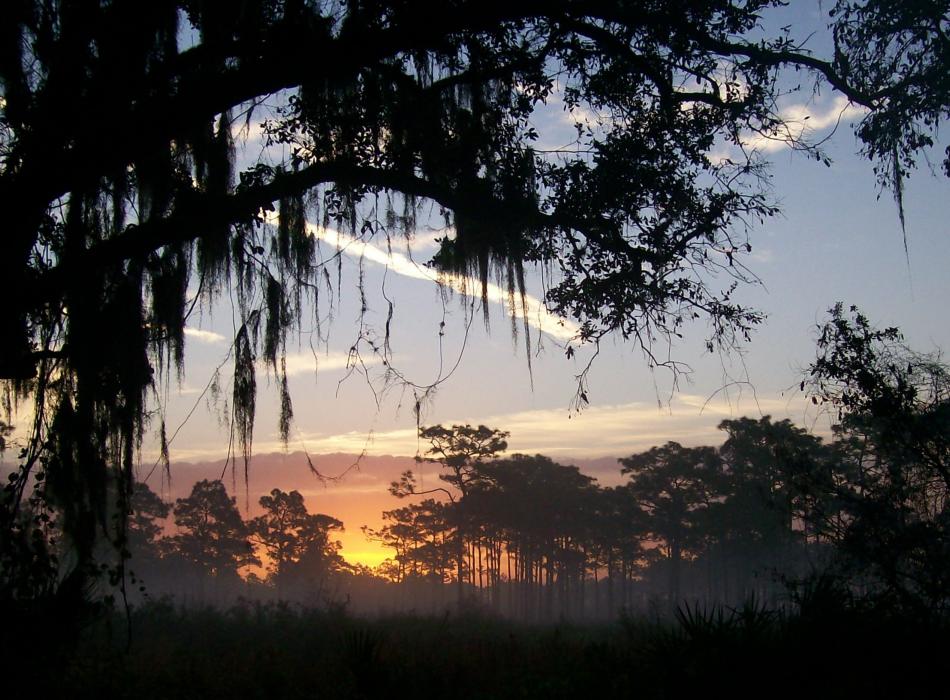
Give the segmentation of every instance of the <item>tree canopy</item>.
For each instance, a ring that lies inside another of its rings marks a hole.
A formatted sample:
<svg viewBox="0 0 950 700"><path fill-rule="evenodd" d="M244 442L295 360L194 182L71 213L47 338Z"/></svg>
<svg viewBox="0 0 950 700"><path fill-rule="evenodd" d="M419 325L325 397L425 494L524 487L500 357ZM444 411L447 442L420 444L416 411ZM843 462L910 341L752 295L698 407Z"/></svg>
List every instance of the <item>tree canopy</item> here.
<svg viewBox="0 0 950 700"><path fill-rule="evenodd" d="M655 364L654 343L696 319L710 323L710 347L746 336L762 316L732 300L735 285L749 278L741 257L751 251L746 227L776 211L761 183L764 161L742 146L746 134L787 135L778 105L784 70L803 72L869 110L857 131L883 180L900 197L902 180L948 114L947 3L838 0L830 10L835 53L819 58L789 31L762 35L777 0L704 0L700 2L418 0L270 0L266 2L11 0L0 32L0 202L9 213L0 265L0 295L5 301L0 366L10 397L34 402L32 440L5 510L15 514L34 466L42 461L52 490L79 509L69 525L77 542L90 542L103 510L110 469L131 490L131 465L148 415L149 391L183 365L186 321L194 306L232 289L240 316L233 346L232 427L246 457L251 448L259 358L279 377L282 434L289 430L292 409L282 360L287 333L301 324L330 274L306 223L313 220L364 237L409 234L428 203L453 227L430 263L438 270L472 275L485 290L492 274L503 280L515 306L524 296L526 264L551 272L545 300L550 310L579 322L579 343L614 332L639 344ZM267 145L283 147L286 160L263 159L235 173L234 138L255 123L269 99L277 106L262 127ZM556 98L578 115L574 143L550 148L536 122ZM737 146L741 159L714 159L710 151L722 143Z"/></svg>
<svg viewBox="0 0 950 700"><path fill-rule="evenodd" d="M331 542L329 536L330 530L342 530L343 525L339 520L323 514L312 514L308 512L302 495L296 490L287 493L275 488L270 494L262 496L259 502L265 512L248 523L251 541L262 547L269 560L268 567L279 585L302 568L301 564L309 562L315 566L321 562L324 569L329 569L331 561L335 566L341 558L337 552L340 543Z"/></svg>
<svg viewBox="0 0 950 700"><path fill-rule="evenodd" d="M947 529L950 517L950 371L938 354L924 354L908 348L898 328L876 329L858 309L837 304L831 311L829 320L821 326L817 355L802 386L821 404L836 411L841 423L837 427L838 468L810 484L825 492L844 514L843 518L826 513L817 529L836 541L847 556L847 564L904 605L925 610L945 609L950 588Z"/></svg>
<svg viewBox="0 0 950 700"><path fill-rule="evenodd" d="M190 496L176 501L173 511L176 525L181 531L175 538L178 550L187 561L205 569L213 576L235 576L240 567L257 563L245 524L236 506L235 498L229 497L221 480L202 480L194 485Z"/></svg>

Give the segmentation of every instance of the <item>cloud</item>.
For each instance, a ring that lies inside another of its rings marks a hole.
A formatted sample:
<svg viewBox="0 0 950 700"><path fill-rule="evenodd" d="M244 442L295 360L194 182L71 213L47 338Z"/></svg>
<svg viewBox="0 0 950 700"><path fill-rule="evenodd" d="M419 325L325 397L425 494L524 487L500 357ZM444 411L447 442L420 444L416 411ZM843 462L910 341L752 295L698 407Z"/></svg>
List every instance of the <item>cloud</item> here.
<svg viewBox="0 0 950 700"><path fill-rule="evenodd" d="M725 399L683 394L664 407L642 402L591 407L579 414L572 414L566 409L542 409L482 416L467 416L439 421L443 424L482 424L511 432L508 453L545 454L564 461L580 457L626 456L673 440L690 446L721 444L723 437L717 426L722 420L747 416L771 415L777 419L788 417L801 421L805 408L799 397L792 400L779 398L756 400L748 394ZM300 438L310 452L315 454L335 452L404 455L413 455L426 447L419 441L415 428L376 432L354 431L336 434L303 433ZM262 442L257 448L263 452L278 448L276 441L273 446Z"/></svg>
<svg viewBox="0 0 950 700"><path fill-rule="evenodd" d="M246 145L255 145L263 142L265 137L264 126L264 121L258 119L249 121L249 123L242 119L232 125L231 133L233 139Z"/></svg>
<svg viewBox="0 0 950 700"><path fill-rule="evenodd" d="M735 151L731 148L727 146L718 146L707 153L707 159L714 165L721 165L733 161L736 155Z"/></svg>
<svg viewBox="0 0 950 700"><path fill-rule="evenodd" d="M192 396L197 395L203 393L204 389L200 387L198 387L191 385L186 382L182 384L178 387L177 394L180 396Z"/></svg>
<svg viewBox="0 0 950 700"><path fill-rule="evenodd" d="M407 255L394 251L390 252L370 243L344 233L308 224L308 231L316 238L331 245L347 255L384 266L394 273L405 277L439 283L457 292L467 295L480 293L481 283L474 278L452 274L439 274L413 260ZM576 324L551 314L540 300L530 294L525 296L524 310L518 300L514 305L513 313L518 318L525 318L530 325L554 338L566 341L575 338L579 331ZM509 291L493 283L487 283L487 300L507 307L509 303Z"/></svg>
<svg viewBox="0 0 950 700"><path fill-rule="evenodd" d="M454 234L454 229L449 228L439 229L422 233L413 233L410 239L405 242L405 246L412 252L430 250L434 250L438 245L436 241L443 238L450 237Z"/></svg>
<svg viewBox="0 0 950 700"><path fill-rule="evenodd" d="M330 435L302 432L297 439L306 447L307 451L313 454L345 453L352 454L374 454L415 455L419 446L416 428L394 430L376 433L356 430ZM272 445L268 443L260 443L260 447L254 447L263 452L278 450L281 446L275 441Z"/></svg>
<svg viewBox="0 0 950 700"><path fill-rule="evenodd" d="M751 259L759 263L766 264L772 263L775 259L775 255L773 251L769 249L762 248L760 249L755 249L751 255L750 254Z"/></svg>
<svg viewBox="0 0 950 700"><path fill-rule="evenodd" d="M308 374L313 375L316 371L324 372L351 368L355 363L355 359L343 352L319 353L305 352L286 354L286 371L288 376L295 376ZM374 357L362 357L362 364L375 364L379 361Z"/></svg>
<svg viewBox="0 0 950 700"><path fill-rule="evenodd" d="M612 121L612 115L603 115L591 108L579 105L572 105L564 109L561 116L562 122L573 130L577 125L581 125L589 129L594 129L599 127L605 121ZM576 136L576 130L572 133Z"/></svg>
<svg viewBox="0 0 950 700"><path fill-rule="evenodd" d="M185 327L184 332L186 337L202 344L215 344L227 341L224 335L211 331L203 330L190 327Z"/></svg>
<svg viewBox="0 0 950 700"><path fill-rule="evenodd" d="M414 260L408 255L399 252L386 250L376 245L345 233L307 223L307 232L318 240L329 244L349 256L380 265L401 276L440 284L466 296L474 296L481 292L481 282L474 278L462 275L438 273ZM549 312L543 303L535 296L526 294L523 307L518 298L511 309L508 290L490 282L486 285L486 295L489 302L500 304L510 309L516 318L526 318L528 324L556 339L564 341L575 339L579 333L579 327L569 320L561 318ZM447 229L413 237L420 242L417 247L421 248L451 232ZM277 225L278 213L270 213L267 222ZM410 251L416 248L410 241Z"/></svg>
<svg viewBox="0 0 950 700"><path fill-rule="evenodd" d="M788 105L779 112L783 123L773 132L754 135L743 141L745 147L768 153L780 151L791 146L793 142L809 139L816 133L834 126L843 121L862 116L866 113L866 109L853 104L843 95L837 95L833 101L824 108L815 105L801 104Z"/></svg>

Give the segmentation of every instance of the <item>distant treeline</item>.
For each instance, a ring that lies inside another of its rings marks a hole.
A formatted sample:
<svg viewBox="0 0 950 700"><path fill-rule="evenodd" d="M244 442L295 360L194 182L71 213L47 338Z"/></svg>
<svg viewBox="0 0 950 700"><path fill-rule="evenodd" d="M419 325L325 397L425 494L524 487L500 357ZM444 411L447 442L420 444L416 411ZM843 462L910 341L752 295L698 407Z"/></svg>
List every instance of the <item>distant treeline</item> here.
<svg viewBox="0 0 950 700"><path fill-rule="evenodd" d="M392 557L374 570L344 562L334 536L344 525L332 516L308 513L301 494L276 489L260 500L263 514L245 522L221 481L199 481L189 496L167 505L143 485L119 489L111 522L100 521L102 576L124 596L172 594L181 602L230 604L239 596L376 610L431 610L471 606L526 620L615 616L620 609L673 609L689 600L734 606L753 597L774 608L812 588L832 586L840 595L922 617L945 613L950 599L950 372L937 355L923 355L907 348L896 328L877 330L856 310L837 305L820 332L817 357L800 386L803 392L838 421L828 443L785 420L741 418L720 423L725 439L719 447L686 447L673 442L618 460L625 484L605 489L580 471L540 455L503 455L509 433L484 426L439 425L419 430L427 449L417 460L439 465L441 483L425 488L409 470L390 486L391 493L409 504L383 513L384 526L364 532L393 551ZM97 517L89 509L57 499L43 470L35 472L33 494L24 499L24 481L15 475L3 490L3 502L23 503L0 539L0 587L6 600L82 600L85 584L69 519ZM178 534L163 537L170 516Z"/></svg>
<svg viewBox="0 0 950 700"><path fill-rule="evenodd" d="M264 514L245 522L221 481L198 481L191 494L169 507L142 484L136 486L128 529L131 558L128 567L151 596L172 592L181 602L228 602L243 596L318 604L348 604L358 610L435 610L467 604L525 620L609 617L624 609L668 608L687 600L735 606L753 597L771 606L783 605L801 587L819 578L833 579L853 595L885 597L901 605L941 607L947 603L947 560L941 551L947 483L927 477L928 464L890 443L878 444L867 425L853 419L840 424L830 444L785 420L766 418L722 421L725 442L719 447L688 447L672 442L618 461L627 483L611 488L599 487L593 478L541 455L498 457L506 448L507 433L482 426L435 426L420 433L432 446L421 459L441 465L441 486L422 490L411 471L390 486L394 496L414 501L383 513L384 526L365 535L392 549L393 556L375 569L347 564L333 535L344 525L332 516L308 513L301 494L276 489L259 500ZM164 537L162 520L172 514L178 535ZM238 574L263 563L267 576Z"/></svg>

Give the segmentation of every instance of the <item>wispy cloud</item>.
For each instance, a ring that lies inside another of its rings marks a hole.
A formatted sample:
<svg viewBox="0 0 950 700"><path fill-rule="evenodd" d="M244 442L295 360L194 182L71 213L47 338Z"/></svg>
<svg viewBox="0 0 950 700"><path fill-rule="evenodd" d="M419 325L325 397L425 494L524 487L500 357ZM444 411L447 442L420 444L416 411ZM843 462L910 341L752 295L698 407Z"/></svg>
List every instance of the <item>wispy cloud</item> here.
<svg viewBox="0 0 950 700"><path fill-rule="evenodd" d="M246 145L258 144L263 142L265 136L264 129L264 121L255 119L248 122L241 120L232 125L232 137L236 141L240 142Z"/></svg>
<svg viewBox="0 0 950 700"><path fill-rule="evenodd" d="M439 274L413 260L403 253L385 250L374 244L341 232L308 224L308 231L316 238L331 245L347 255L384 266L394 273L409 278L439 283L459 293L467 295L475 295L481 292L481 283L474 278L452 274ZM523 309L519 298L514 305L513 312L517 318L525 318L529 324L552 337L565 341L575 338L579 331L576 324L551 314L539 299L531 295L526 295ZM509 291L493 283L487 283L487 301L505 306L509 305Z"/></svg>
<svg viewBox="0 0 950 700"><path fill-rule="evenodd" d="M769 249L761 248L759 249L754 249L751 255L750 254L751 259L759 263L766 264L774 262L775 258L774 252Z"/></svg>
<svg viewBox="0 0 950 700"><path fill-rule="evenodd" d="M178 386L177 393L180 396L194 396L203 393L203 388L194 386L186 382Z"/></svg>
<svg viewBox="0 0 950 700"><path fill-rule="evenodd" d="M202 344L218 344L226 341L225 336L215 332L185 326L184 333L186 337Z"/></svg>
<svg viewBox="0 0 950 700"><path fill-rule="evenodd" d="M444 238L453 236L454 230L450 228L446 228L420 233L413 233L411 237L405 242L405 246L412 252L433 250L438 246L437 241Z"/></svg>
<svg viewBox="0 0 950 700"><path fill-rule="evenodd" d="M438 273L413 259L409 255L393 250L387 250L375 244L339 231L318 226L307 222L307 232L318 240L327 243L345 255L384 266L390 271L404 277L436 283L467 296L481 296L481 282L474 278L457 274ZM486 286L486 296L489 302L505 306L518 318L525 318L528 324L554 338L565 341L575 339L579 333L579 327L570 320L561 318L549 312L544 304L535 296L526 293L523 306L520 298L515 300L512 309L508 290L490 282ZM450 235L451 231L447 229L414 236L409 245L409 251L431 245L436 238ZM268 217L268 222L277 225L278 213L271 213Z"/></svg>
<svg viewBox="0 0 950 700"><path fill-rule="evenodd" d="M805 406L797 397L793 400L780 398L755 400L748 395L733 397L730 401L686 394L676 397L670 405L661 407L643 402L591 407L580 414L572 414L566 409L543 409L483 416L466 416L440 421L444 424L483 424L510 432L509 452L540 453L566 461L576 457L625 456L672 440L688 445L719 445L724 438L717 427L722 420L744 416L771 415L777 419L788 417L801 420ZM330 435L303 432L299 437L311 453L345 452L375 454L412 455L425 448L419 441L415 428L376 432L352 431ZM280 447L276 441L272 444L261 441L256 448L263 452Z"/></svg>
<svg viewBox="0 0 950 700"><path fill-rule="evenodd" d="M816 134L849 119L863 116L866 112L865 108L852 104L844 95L838 95L829 104L820 106L801 103L789 105L781 110L782 125L772 133L755 134L743 142L746 147L767 153L776 152L789 147L795 142L810 139Z"/></svg>
<svg viewBox="0 0 950 700"><path fill-rule="evenodd" d="M295 376L308 374L313 375L316 371L325 372L351 368L355 363L354 358L344 352L316 353L304 351L297 353L291 353L286 355L286 371L288 376ZM379 361L374 357L362 357L362 364L375 364Z"/></svg>

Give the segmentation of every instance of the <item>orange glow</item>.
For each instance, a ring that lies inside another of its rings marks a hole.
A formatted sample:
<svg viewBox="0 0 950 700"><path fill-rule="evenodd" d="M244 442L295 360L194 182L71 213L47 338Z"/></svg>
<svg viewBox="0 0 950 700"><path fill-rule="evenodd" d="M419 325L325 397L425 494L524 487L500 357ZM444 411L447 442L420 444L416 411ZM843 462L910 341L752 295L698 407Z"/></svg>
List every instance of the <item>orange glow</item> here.
<svg viewBox="0 0 950 700"><path fill-rule="evenodd" d="M169 503L188 495L194 483L202 479L219 479L224 472L224 481L229 493L234 496L244 518L249 519L261 514L259 498L276 488L289 492L297 489L303 496L309 512L326 514L343 522L345 530L331 535L343 545L340 553L348 563L374 567L393 555L393 551L367 539L361 529L364 525L375 531L383 526L382 512L408 505L388 493L388 486L403 472L410 469L421 475L423 484L437 481L437 466L420 465L410 456L365 456L354 466L355 455L342 453L310 456L315 468L328 479L322 481L311 472L305 454L299 453L258 454L252 458L246 485L241 464L234 475L223 460L195 463L172 463L172 486L149 483ZM607 457L576 461L555 456L561 463L577 465L604 485L611 485L622 481L615 457ZM262 576L266 571L254 567L253 572ZM169 522L168 533L173 534L175 526Z"/></svg>
<svg viewBox="0 0 950 700"><path fill-rule="evenodd" d="M275 488L288 492L296 489L303 495L309 512L329 515L343 522L345 531L334 533L331 539L338 539L342 545L341 555L350 563L374 567L390 556L391 552L377 543L368 541L360 528L365 525L375 530L382 526L382 511L399 507L400 502L388 493L387 487L403 470L418 468L412 457L364 457L356 468L348 469L354 464L355 455L335 454L312 457L315 466L323 475L334 476L347 472L343 478L322 482L311 473L303 453L255 455L252 460L247 485L240 473L232 477L229 466L224 480L230 494L235 497L244 518L249 519L260 514L259 498ZM171 464L172 486L149 483L168 502L188 496L194 483L202 479L219 479L225 467L223 460L211 462ZM265 574L264 568L251 570L259 576ZM174 532L174 525L170 523L169 533Z"/></svg>

